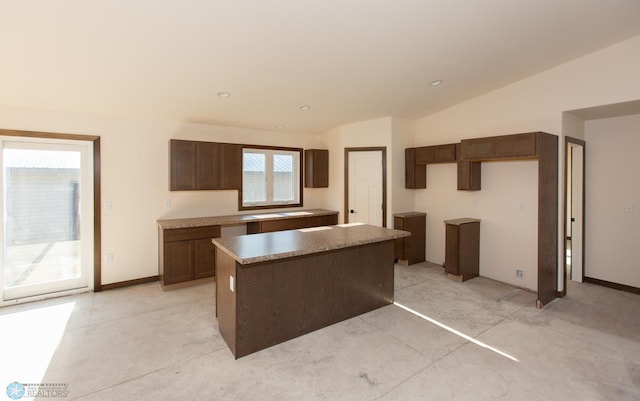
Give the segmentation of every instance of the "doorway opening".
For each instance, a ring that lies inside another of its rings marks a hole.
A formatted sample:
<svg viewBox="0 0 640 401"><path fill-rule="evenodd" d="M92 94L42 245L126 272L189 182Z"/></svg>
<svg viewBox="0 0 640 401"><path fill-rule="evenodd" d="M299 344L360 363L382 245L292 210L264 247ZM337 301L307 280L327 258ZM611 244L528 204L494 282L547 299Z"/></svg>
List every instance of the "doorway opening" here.
<svg viewBox="0 0 640 401"><path fill-rule="evenodd" d="M64 135L0 130L0 211L0 303L17 302L64 294L73 291L100 290L99 138L73 135Z"/></svg>
<svg viewBox="0 0 640 401"><path fill-rule="evenodd" d="M345 223L353 223L357 222L379 226L386 227L387 213L386 199L387 195L386 168L386 147L365 147L361 148L345 148L345 198L344 209Z"/></svg>
<svg viewBox="0 0 640 401"><path fill-rule="evenodd" d="M563 238L564 250L563 256L564 264L564 270L561 278L562 288L562 295L566 295L568 281L582 282L584 280L585 208L585 141L570 137L565 137L565 175L564 218L564 234Z"/></svg>

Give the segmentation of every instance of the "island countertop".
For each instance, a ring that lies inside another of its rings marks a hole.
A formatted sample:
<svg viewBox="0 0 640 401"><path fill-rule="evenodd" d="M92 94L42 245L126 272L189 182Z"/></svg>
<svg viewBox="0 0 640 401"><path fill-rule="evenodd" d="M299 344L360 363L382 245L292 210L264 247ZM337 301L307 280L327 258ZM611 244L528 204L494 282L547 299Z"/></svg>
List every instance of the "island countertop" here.
<svg viewBox="0 0 640 401"><path fill-rule="evenodd" d="M157 220L158 226L163 229L190 228L217 225L233 225L254 222L283 219L298 218L336 214L339 212L322 209L305 209L305 210L286 212L260 213L254 213L220 216L212 216L191 218L173 219L165 219Z"/></svg>
<svg viewBox="0 0 640 401"><path fill-rule="evenodd" d="M250 235L231 237L214 238L212 242L221 250L226 253L239 263L244 265L322 252L395 239L410 236L409 232L357 223L332 226L325 226L302 229Z"/></svg>

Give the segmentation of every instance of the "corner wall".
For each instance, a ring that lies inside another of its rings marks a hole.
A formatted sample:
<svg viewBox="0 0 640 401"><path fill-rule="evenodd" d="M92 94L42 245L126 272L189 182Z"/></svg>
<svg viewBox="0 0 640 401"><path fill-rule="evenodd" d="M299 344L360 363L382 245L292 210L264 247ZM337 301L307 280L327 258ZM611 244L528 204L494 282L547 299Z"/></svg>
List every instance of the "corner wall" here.
<svg viewBox="0 0 640 401"><path fill-rule="evenodd" d="M586 157L585 177L586 201L585 276L620 284L640 288L640 247L638 247L638 234L640 230L640 180L636 164L640 157L640 114L621 117L585 121ZM631 210L624 209L631 205Z"/></svg>
<svg viewBox="0 0 640 401"><path fill-rule="evenodd" d="M415 146L422 146L456 142L462 139L538 131L558 135L561 148L564 141L562 112L566 111L640 99L640 80L636 79L640 67L640 36L631 39L583 57L414 122ZM483 276L535 290L537 286L537 215L537 162L519 162L482 163L482 191L476 192L455 191L455 165L427 166L427 190L415 190L416 209L427 213L427 260L442 264L444 256L444 228L441 222L445 218L469 216L481 219L481 243L480 272ZM559 226L562 227L563 151L562 147L559 151ZM525 269L525 279L516 279L515 268ZM561 250L561 230L558 235ZM564 260L559 253L559 264ZM478 206L473 207L475 198Z"/></svg>

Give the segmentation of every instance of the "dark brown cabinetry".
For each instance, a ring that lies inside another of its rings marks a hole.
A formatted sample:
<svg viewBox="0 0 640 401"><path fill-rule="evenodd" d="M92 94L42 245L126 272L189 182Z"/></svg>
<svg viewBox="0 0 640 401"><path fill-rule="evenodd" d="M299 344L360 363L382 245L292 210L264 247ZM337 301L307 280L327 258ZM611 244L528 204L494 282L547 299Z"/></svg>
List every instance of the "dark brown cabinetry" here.
<svg viewBox="0 0 640 401"><path fill-rule="evenodd" d="M400 213L394 214L394 228L400 230L411 232L411 237L406 237L395 240L394 257L404 264L409 265L425 261L426 225L426 213L416 212L410 212L406 213Z"/></svg>
<svg viewBox="0 0 640 401"><path fill-rule="evenodd" d="M476 191L481 189L481 162L458 161L457 172L457 189L460 190Z"/></svg>
<svg viewBox="0 0 640 401"><path fill-rule="evenodd" d="M467 161L478 161L497 160L537 158L537 140L538 136L536 132L527 133L474 139L470 139L461 141L461 159Z"/></svg>
<svg viewBox="0 0 640 401"><path fill-rule="evenodd" d="M241 189L242 177L242 144L234 144L220 143L220 164L219 162L220 185L219 189Z"/></svg>
<svg viewBox="0 0 640 401"><path fill-rule="evenodd" d="M444 145L429 146L416 148L415 164L453 163L457 160L456 144L446 144Z"/></svg>
<svg viewBox="0 0 640 401"><path fill-rule="evenodd" d="M288 230L304 228L338 224L338 213L336 212L335 214L305 217L301 217L281 218L273 220L257 221L247 223L247 234L253 234Z"/></svg>
<svg viewBox="0 0 640 401"><path fill-rule="evenodd" d="M242 145L221 143L178 140L170 140L170 191L195 190L240 189L242 169Z"/></svg>
<svg viewBox="0 0 640 401"><path fill-rule="evenodd" d="M422 165L416 164L416 148L406 148L405 151L405 188L412 189L422 189L426 188L426 166Z"/></svg>
<svg viewBox="0 0 640 401"><path fill-rule="evenodd" d="M215 276L215 246L211 243L212 238L220 237L220 225L202 227L167 229L159 228L159 275L161 286L165 286L202 278Z"/></svg>
<svg viewBox="0 0 640 401"><path fill-rule="evenodd" d="M479 275L479 253L480 219L463 218L445 221L446 226L445 245L445 271L453 278L460 281L465 281Z"/></svg>
<svg viewBox="0 0 640 401"><path fill-rule="evenodd" d="M304 151L305 177L305 188L327 188L329 185L329 155L328 150L316 149L309 149Z"/></svg>

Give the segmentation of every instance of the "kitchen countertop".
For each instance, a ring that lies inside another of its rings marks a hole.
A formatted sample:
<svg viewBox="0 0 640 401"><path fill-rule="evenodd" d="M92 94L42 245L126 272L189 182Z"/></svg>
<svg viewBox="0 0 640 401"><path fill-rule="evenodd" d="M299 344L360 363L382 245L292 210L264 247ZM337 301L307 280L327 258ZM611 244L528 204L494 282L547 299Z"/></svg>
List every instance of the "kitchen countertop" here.
<svg viewBox="0 0 640 401"><path fill-rule="evenodd" d="M444 222L445 224L454 225L459 225L477 222L479 222L482 220L475 218L460 218L456 219L446 220Z"/></svg>
<svg viewBox="0 0 640 401"><path fill-rule="evenodd" d="M395 239L410 236L409 232L357 223L332 226L325 226L294 230L283 231L242 236L215 238L212 241L218 248L226 253L239 263L244 265L322 252Z"/></svg>
<svg viewBox="0 0 640 401"><path fill-rule="evenodd" d="M406 212L402 213L394 213L393 216L396 217L406 218L413 217L422 216L426 216L426 213L422 212Z"/></svg>
<svg viewBox="0 0 640 401"><path fill-rule="evenodd" d="M329 215L339 213L336 211L321 209L309 209L289 212L261 213L251 213L234 215L220 216L214 216L178 219L167 219L157 220L158 226L163 229L190 228L217 225L234 225L261 221L276 220L286 218L301 218L315 216Z"/></svg>

